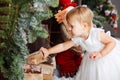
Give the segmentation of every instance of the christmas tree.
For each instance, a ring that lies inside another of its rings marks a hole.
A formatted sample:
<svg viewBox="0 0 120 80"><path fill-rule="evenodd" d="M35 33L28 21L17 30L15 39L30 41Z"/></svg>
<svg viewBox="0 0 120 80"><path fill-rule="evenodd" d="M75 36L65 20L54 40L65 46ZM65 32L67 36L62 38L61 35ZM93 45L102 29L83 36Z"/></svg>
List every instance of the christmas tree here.
<svg viewBox="0 0 120 80"><path fill-rule="evenodd" d="M112 4L111 0L82 0L82 4L86 4L89 8L91 8L94 13L94 21L93 19L94 25L95 23L97 27L101 27L102 28L104 24L105 23L106 23L110 24L113 28L114 30L118 30L117 22L118 18L118 15L117 10L114 4Z"/></svg>
<svg viewBox="0 0 120 80"><path fill-rule="evenodd" d="M27 43L31 43L35 41L37 37L46 38L48 37L48 33L45 29L43 24L41 23L42 21L47 19L53 16L52 13L52 12L49 7L57 7L58 5L58 0L16 0L0 0L0 71L3 73L4 77L8 78L8 80L23 80L24 75L23 74L23 70L22 68L26 57L29 52L27 47Z"/></svg>

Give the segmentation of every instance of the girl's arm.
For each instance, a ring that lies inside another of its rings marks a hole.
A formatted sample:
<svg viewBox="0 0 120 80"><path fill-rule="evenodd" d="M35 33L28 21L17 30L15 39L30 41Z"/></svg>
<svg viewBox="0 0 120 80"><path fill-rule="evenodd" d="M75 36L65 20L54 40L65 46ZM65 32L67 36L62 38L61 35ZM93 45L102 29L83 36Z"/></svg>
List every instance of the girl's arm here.
<svg viewBox="0 0 120 80"><path fill-rule="evenodd" d="M48 49L41 47L40 50L41 51L43 52L45 58L50 54L55 54L66 50L70 48L76 44L71 40L69 41L67 41L63 43L57 45L53 47Z"/></svg>
<svg viewBox="0 0 120 80"><path fill-rule="evenodd" d="M101 32L100 39L100 41L104 44L105 44L104 48L100 51L101 55L104 56L107 54L115 47L116 43L114 39L108 35L103 32Z"/></svg>
<svg viewBox="0 0 120 80"><path fill-rule="evenodd" d="M71 41L67 41L63 43L57 45L53 47L48 49L49 54L53 54L61 52L66 50L74 46L76 44L74 42L70 40Z"/></svg>
<svg viewBox="0 0 120 80"><path fill-rule="evenodd" d="M105 45L103 49L99 52L95 52L91 53L89 57L94 60L95 60L104 56L108 54L109 54L110 51L114 48L116 44L114 39L108 35L106 34L102 31L100 34L100 41Z"/></svg>

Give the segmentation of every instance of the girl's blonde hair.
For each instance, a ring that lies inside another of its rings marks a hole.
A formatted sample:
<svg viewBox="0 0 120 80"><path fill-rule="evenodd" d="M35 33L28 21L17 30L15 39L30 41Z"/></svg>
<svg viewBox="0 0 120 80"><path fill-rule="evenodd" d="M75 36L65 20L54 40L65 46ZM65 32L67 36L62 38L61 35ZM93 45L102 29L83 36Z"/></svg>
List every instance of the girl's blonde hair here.
<svg viewBox="0 0 120 80"><path fill-rule="evenodd" d="M66 19L68 23L69 26L69 21L72 19L76 19L77 20L81 23L86 22L88 25L89 26L91 27L92 26L93 14L93 13L88 7L84 6L78 6L76 7L67 13L66 18Z"/></svg>

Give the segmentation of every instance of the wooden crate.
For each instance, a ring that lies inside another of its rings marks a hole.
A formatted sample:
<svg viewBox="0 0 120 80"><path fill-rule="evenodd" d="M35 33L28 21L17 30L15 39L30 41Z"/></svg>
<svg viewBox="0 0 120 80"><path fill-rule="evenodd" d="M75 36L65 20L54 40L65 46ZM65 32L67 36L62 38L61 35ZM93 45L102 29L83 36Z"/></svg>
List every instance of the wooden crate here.
<svg viewBox="0 0 120 80"><path fill-rule="evenodd" d="M52 66L54 65L51 65L41 64L42 68L43 80L52 80L54 67Z"/></svg>
<svg viewBox="0 0 120 80"><path fill-rule="evenodd" d="M39 73L24 73L24 80L43 80L43 74Z"/></svg>
<svg viewBox="0 0 120 80"><path fill-rule="evenodd" d="M43 64L39 64L40 67L41 65L42 70L41 68L41 73L29 73L31 72L27 73L24 73L24 80L52 80L53 74L53 69L54 69L53 65Z"/></svg>
<svg viewBox="0 0 120 80"><path fill-rule="evenodd" d="M25 63L23 68L24 70L24 74L25 72L24 76L24 80L52 80L53 72L54 69L56 65L55 64L55 58L50 58L52 59L52 63L49 63L45 62L49 59L44 59L43 56L42 52L38 51L35 52L29 55L27 59L26 58L26 63Z"/></svg>

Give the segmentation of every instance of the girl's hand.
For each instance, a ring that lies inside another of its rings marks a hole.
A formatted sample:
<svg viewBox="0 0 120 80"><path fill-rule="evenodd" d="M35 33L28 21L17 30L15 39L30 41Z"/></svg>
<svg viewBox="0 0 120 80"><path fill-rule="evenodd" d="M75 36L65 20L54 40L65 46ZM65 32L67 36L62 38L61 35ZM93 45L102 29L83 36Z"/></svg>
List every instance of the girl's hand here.
<svg viewBox="0 0 120 80"><path fill-rule="evenodd" d="M102 54L99 52L94 52L90 54L89 58L95 60L102 57Z"/></svg>
<svg viewBox="0 0 120 80"><path fill-rule="evenodd" d="M47 58L49 54L49 53L48 49L47 49L43 47L41 47L40 50L43 54L44 58Z"/></svg>

